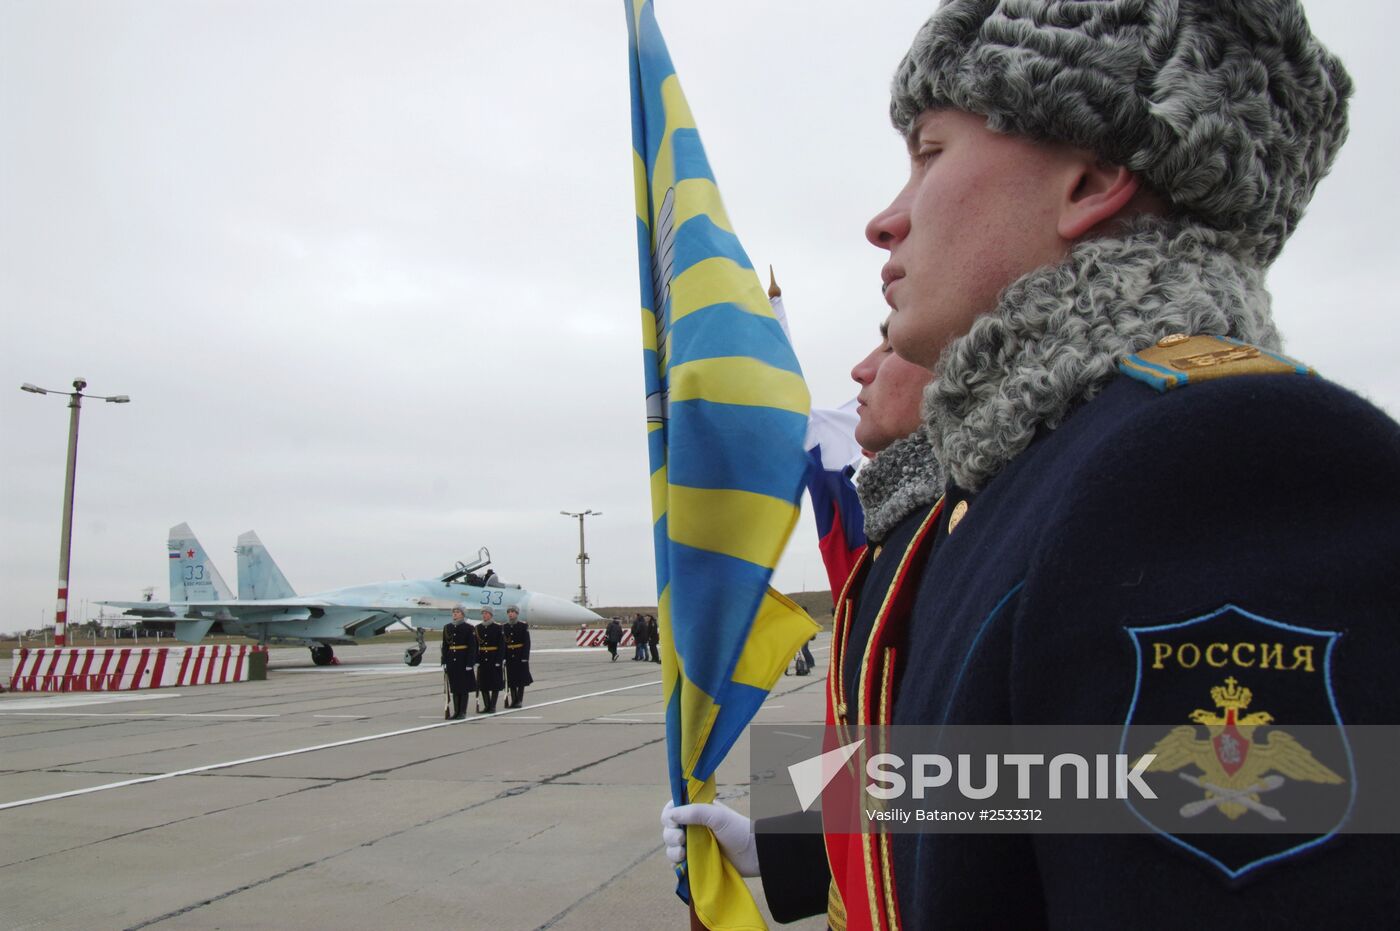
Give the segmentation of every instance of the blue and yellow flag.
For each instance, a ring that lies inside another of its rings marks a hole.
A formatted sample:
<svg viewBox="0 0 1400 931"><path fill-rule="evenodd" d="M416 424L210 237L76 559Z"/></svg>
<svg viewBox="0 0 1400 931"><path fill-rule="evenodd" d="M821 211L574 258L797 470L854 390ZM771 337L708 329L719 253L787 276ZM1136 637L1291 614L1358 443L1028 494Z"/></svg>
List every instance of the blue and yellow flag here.
<svg viewBox="0 0 1400 931"><path fill-rule="evenodd" d="M627 0L630 43L634 165L654 536L671 788L675 804L713 801L715 772L799 647L818 628L805 612L767 585L797 518L807 464L803 443L811 401L796 358L722 206L718 190L649 0ZM711 930L765 927L743 880L725 860L708 829L689 829L688 860L677 889Z"/></svg>

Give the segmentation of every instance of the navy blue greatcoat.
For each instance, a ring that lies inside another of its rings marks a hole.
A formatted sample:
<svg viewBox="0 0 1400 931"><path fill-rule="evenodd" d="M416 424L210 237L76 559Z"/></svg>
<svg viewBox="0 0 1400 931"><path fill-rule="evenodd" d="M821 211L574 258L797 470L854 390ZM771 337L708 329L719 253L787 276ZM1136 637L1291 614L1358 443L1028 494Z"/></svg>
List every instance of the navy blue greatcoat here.
<svg viewBox="0 0 1400 931"><path fill-rule="evenodd" d="M1192 709L1212 707L1211 688L1232 679L1278 724L1400 724L1400 426L1360 398L1320 378L1280 374L1228 377L1162 391L1122 374L1054 431L1044 431L977 494L950 486L903 643L893 716L896 724L1098 724L1185 725ZM1224 843L1159 834L1051 835L900 834L893 837L894 876L905 928L1110 928L1400 926L1400 838L1362 834ZM948 522L963 501L968 506L951 534Z"/></svg>
<svg viewBox="0 0 1400 931"><path fill-rule="evenodd" d="M477 664L477 683L480 691L499 691L505 687L503 670L505 647L505 640L502 624L483 622L476 627L478 647Z"/></svg>
<svg viewBox="0 0 1400 931"><path fill-rule="evenodd" d="M453 697L453 713L466 713L469 695L476 690L475 665L477 658L477 642L474 629L469 623L447 623L443 628L441 644L441 659Z"/></svg>
<svg viewBox="0 0 1400 931"><path fill-rule="evenodd" d="M523 688L533 683L529 665L529 658L531 641L528 626L524 621L518 621L505 623L502 628L505 651L505 668L506 682L509 688Z"/></svg>

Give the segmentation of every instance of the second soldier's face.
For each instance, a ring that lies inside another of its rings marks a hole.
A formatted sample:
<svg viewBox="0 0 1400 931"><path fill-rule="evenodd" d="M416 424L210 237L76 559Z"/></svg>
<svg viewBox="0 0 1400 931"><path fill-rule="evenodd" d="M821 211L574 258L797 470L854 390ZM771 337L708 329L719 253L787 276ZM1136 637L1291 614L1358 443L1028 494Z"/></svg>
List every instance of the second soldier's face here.
<svg viewBox="0 0 1400 931"><path fill-rule="evenodd" d="M867 240L890 253L881 274L886 299L892 309L888 327L890 343L900 357L932 369L949 343L968 332L977 318L997 306L1000 293L1015 280L1035 269L1064 259L1070 244L1059 235L1058 220L1063 199L1077 176L1069 156L1074 150L988 130L985 118L956 110L925 111L908 139L911 164L909 178L892 203L871 220L866 229Z"/></svg>
<svg viewBox="0 0 1400 931"><path fill-rule="evenodd" d="M933 376L929 370L899 357L894 353L887 340L883 341L852 369L851 376L861 387L857 397L859 420L855 429L855 439L866 452L878 453L894 442L909 435L919 428L923 389Z"/></svg>

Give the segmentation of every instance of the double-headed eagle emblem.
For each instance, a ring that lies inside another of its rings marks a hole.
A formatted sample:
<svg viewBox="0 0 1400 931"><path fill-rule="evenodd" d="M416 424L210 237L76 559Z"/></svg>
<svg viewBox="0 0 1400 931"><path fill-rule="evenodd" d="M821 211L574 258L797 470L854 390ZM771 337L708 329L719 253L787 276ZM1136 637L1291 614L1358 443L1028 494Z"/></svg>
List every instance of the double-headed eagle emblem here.
<svg viewBox="0 0 1400 931"><path fill-rule="evenodd" d="M1261 796L1282 786L1289 779L1337 785L1345 780L1318 760L1292 736L1280 730L1269 730L1259 742L1252 740L1257 727L1273 724L1273 716L1263 711L1242 714L1252 701L1252 692L1230 677L1223 685L1211 688L1212 701L1224 714L1198 709L1188 715L1195 724L1207 727L1208 739L1198 739L1195 725L1182 725L1173 729L1149 751L1157 756L1146 771L1175 771L1191 765L1201 770L1199 776L1181 771L1181 778L1206 791L1203 799L1183 804L1179 814L1190 819L1215 808L1232 821L1251 810L1271 821L1287 820L1277 808L1261 802Z"/></svg>

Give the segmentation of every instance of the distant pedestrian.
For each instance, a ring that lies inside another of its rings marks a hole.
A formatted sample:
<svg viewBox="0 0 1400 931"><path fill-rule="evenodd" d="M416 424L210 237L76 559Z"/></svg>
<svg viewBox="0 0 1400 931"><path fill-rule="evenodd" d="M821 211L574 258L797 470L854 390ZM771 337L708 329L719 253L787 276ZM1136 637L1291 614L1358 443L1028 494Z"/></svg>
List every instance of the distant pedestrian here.
<svg viewBox="0 0 1400 931"><path fill-rule="evenodd" d="M631 626L631 631L634 638L634 652L633 661L642 661L647 659L648 628L644 615L637 613Z"/></svg>
<svg viewBox="0 0 1400 931"><path fill-rule="evenodd" d="M623 635L621 624L617 617L612 617L607 627L605 633L605 643L611 655L611 661L616 662L618 658L618 647Z"/></svg>
<svg viewBox="0 0 1400 931"><path fill-rule="evenodd" d="M810 674L811 670L816 663L808 645L809 641L803 643L799 651L796 655L794 659L792 674L799 676L805 676ZM788 671L784 670L784 675L789 675Z"/></svg>
<svg viewBox="0 0 1400 931"><path fill-rule="evenodd" d="M505 708L518 708L522 706L524 689L533 682L529 666L530 640L528 625L519 619L518 608L512 606L507 608L507 622L503 628L505 651L505 669L508 692Z"/></svg>
<svg viewBox="0 0 1400 931"><path fill-rule="evenodd" d="M477 642L474 630L466 621L464 612L460 607L453 609L451 622L444 626L441 645L441 663L447 683L450 700L447 716L453 719L461 719L465 717L470 698L476 687L474 667L477 659Z"/></svg>
<svg viewBox="0 0 1400 931"><path fill-rule="evenodd" d="M654 663L661 663L659 651L659 626L656 617L648 614L646 624L647 628L646 633L646 642L650 652L650 661Z"/></svg>
<svg viewBox="0 0 1400 931"><path fill-rule="evenodd" d="M503 671L505 641L501 625L494 620L494 615L490 608L482 608L482 622L477 628L478 655L477 660L477 681L483 713L494 713L500 690L505 686Z"/></svg>

